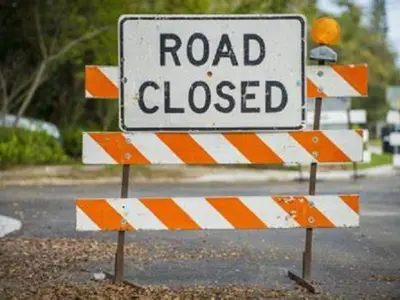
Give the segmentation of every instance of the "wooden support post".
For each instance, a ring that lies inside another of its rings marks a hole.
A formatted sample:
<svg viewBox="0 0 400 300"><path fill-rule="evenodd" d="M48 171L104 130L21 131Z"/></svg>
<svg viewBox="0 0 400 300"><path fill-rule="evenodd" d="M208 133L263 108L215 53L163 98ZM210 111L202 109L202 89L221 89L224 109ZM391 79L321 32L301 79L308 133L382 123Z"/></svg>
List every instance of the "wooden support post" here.
<svg viewBox="0 0 400 300"><path fill-rule="evenodd" d="M113 282L114 284L119 283L123 281L124 256L125 233L124 231L119 231L118 236L117 249L115 257L115 273ZM122 198L128 198L129 180L130 165L123 165L122 174L121 197Z"/></svg>

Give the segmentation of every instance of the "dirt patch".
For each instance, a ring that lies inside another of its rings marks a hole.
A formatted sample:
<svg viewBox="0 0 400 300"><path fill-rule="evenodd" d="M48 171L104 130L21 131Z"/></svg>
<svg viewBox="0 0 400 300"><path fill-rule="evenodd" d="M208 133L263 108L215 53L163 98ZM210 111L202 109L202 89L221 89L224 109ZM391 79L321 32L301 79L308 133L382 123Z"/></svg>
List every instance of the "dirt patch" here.
<svg viewBox="0 0 400 300"><path fill-rule="evenodd" d="M26 290L18 295L6 295L11 298L14 296L17 299L44 299L48 300L59 299L335 299L325 295L308 295L299 289L287 290L278 290L264 289L256 287L242 286L233 286L216 287L196 286L174 289L162 286L150 287L136 287L126 284L115 285L108 282L103 283L91 282L84 284L47 284L37 290Z"/></svg>
<svg viewBox="0 0 400 300"><path fill-rule="evenodd" d="M112 243L83 239L51 239L15 237L0 238L0 299L221 299L276 298L303 299L311 297L301 289L286 289L278 290L252 286L205 286L197 285L178 288L171 288L164 286L148 286L140 287L128 284L113 285L108 279L98 282L91 280L91 274L81 266L107 261L112 262L116 245ZM180 260L210 258L228 258L237 257L243 254L237 249L222 252L217 250L207 249L200 251L182 251L162 243L157 244L152 241L151 245L141 244L127 244L125 248L126 258L134 257L144 261L155 259L176 259ZM324 294L313 297L326 299L328 295Z"/></svg>

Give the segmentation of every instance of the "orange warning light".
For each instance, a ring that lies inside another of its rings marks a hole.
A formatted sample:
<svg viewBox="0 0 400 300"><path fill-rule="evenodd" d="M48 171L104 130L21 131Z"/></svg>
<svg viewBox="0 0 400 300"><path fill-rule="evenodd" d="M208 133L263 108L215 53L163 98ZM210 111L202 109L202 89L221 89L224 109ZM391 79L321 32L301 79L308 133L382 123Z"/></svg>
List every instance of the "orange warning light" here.
<svg viewBox="0 0 400 300"><path fill-rule="evenodd" d="M315 42L322 45L331 45L335 44L339 41L341 33L341 28L337 21L331 18L325 17L316 20L312 27L312 37Z"/></svg>

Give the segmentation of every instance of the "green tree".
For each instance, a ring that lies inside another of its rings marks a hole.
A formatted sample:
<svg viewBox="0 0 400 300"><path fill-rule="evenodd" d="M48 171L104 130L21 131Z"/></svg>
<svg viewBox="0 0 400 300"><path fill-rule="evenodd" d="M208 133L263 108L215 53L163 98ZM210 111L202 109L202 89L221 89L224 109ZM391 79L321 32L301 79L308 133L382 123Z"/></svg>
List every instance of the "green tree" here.
<svg viewBox="0 0 400 300"><path fill-rule="evenodd" d="M7 25L2 27L1 38L8 41L1 44L0 80L3 97L2 111L3 115L10 111L14 111L17 116L21 117L35 98L38 88L44 83L49 81L60 66L69 60L76 64L85 58L85 52L93 48L94 44L89 41L107 31L111 28L111 21L117 17L116 11L111 9L118 6L109 1L99 1L95 0L77 1L60 0L56 1L46 0L44 1L20 1L16 7L7 7L2 10L1 21ZM103 39L99 38L95 40L97 48L102 49ZM105 14L101 12L101 4L110 4ZM20 78L18 84L13 84L13 77ZM101 49L97 55L104 55ZM14 62L17 53L18 63Z"/></svg>
<svg viewBox="0 0 400 300"><path fill-rule="evenodd" d="M351 0L341 0L337 3L344 8L343 12L337 19L341 25L342 29L342 37L341 41L337 47L339 59L339 63L346 64L367 63L368 67L369 94L368 98L355 98L353 102L353 107L366 109L368 114L368 121L371 125L384 118L387 108L385 97L385 90L387 86L395 81L398 73L398 69L396 65L396 54L387 43L383 37L384 31L378 31L363 23L363 17L372 18L370 15L363 15L363 9Z"/></svg>

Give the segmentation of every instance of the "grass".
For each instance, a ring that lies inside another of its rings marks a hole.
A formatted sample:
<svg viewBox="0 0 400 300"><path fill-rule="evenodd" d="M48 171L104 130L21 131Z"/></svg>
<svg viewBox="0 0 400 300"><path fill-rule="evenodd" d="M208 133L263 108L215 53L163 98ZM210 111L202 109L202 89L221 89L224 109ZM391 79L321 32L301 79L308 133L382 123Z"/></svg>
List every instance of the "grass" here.
<svg viewBox="0 0 400 300"><path fill-rule="evenodd" d="M392 155L387 153L381 154L376 154L372 153L371 156L371 161L368 163L362 163L358 164L360 170L361 169L365 169L373 167L381 166L383 165L392 164L392 159L393 161Z"/></svg>
<svg viewBox="0 0 400 300"><path fill-rule="evenodd" d="M130 175L133 177L155 178L162 177L171 177L176 178L182 176L183 171L175 169L171 170L172 169L152 168L151 166L139 165L133 165L130 169ZM122 172L122 165L107 165L103 171L106 175L113 176L121 176Z"/></svg>
<svg viewBox="0 0 400 300"><path fill-rule="evenodd" d="M80 168L78 167L70 173L59 176L57 176L58 178L81 179L93 179L105 177L118 177L122 176L122 165L108 165L103 168L99 170L89 171L84 171L82 167ZM136 178L138 177L151 179L152 178L161 178L165 177L170 178L177 178L182 176L182 171L178 170L171 170L165 169L152 168L148 166L135 165L130 168L130 178Z"/></svg>
<svg viewBox="0 0 400 300"><path fill-rule="evenodd" d="M99 168L88 168L83 165L74 164L69 168L57 171L55 170L49 173L45 172L33 172L29 169L24 170L24 166L15 166L9 170L13 172L2 177L2 179L16 180L17 179L27 179L31 180L47 178L68 179L73 179L77 180L82 179L93 179L115 177L122 177L122 165L115 165L99 166ZM175 169L170 169L156 168L149 166L136 166L131 166L130 171L131 178L144 178L148 179L157 178L169 178L173 179L181 177L183 174L183 170Z"/></svg>
<svg viewBox="0 0 400 300"><path fill-rule="evenodd" d="M372 139L368 141L368 144L376 146L381 146L382 144L382 143L381 139Z"/></svg>

